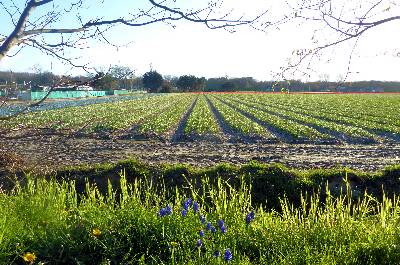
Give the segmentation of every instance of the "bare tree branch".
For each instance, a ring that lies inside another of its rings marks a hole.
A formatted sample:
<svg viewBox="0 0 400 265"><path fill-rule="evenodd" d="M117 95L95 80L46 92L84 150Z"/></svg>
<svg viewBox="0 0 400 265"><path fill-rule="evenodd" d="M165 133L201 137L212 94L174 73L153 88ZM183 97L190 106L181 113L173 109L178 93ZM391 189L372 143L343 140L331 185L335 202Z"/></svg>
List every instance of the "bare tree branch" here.
<svg viewBox="0 0 400 265"><path fill-rule="evenodd" d="M389 23L400 20L400 15L388 11L391 6L397 6L393 3L385 0L363 1L349 0L345 1L333 0L303 0L297 2L298 6L291 6L291 12L293 15L289 21L300 21L302 26L309 27L313 26L316 28L312 37L315 45L308 47L307 49L299 48L294 51L291 58L286 66L282 67L278 75L283 76L288 72L292 75L297 72L304 71L310 72L316 58L320 58L323 54L327 55L332 53L324 50L333 49L341 44L354 42L354 46L350 50L349 59L352 60L355 48L365 34L374 28L380 27ZM348 66L345 75L347 77L350 71ZM280 24L288 23L288 21L279 21Z"/></svg>
<svg viewBox="0 0 400 265"><path fill-rule="evenodd" d="M178 8L175 0L147 0L148 7L131 10L117 18L90 17L85 19L80 12L85 6L85 0L73 0L56 5L54 0L27 0L24 7L17 6L12 0L9 6L0 1L1 6L12 21L17 21L13 30L10 34L1 33L0 42L0 61L6 56L11 56L10 50L14 47L23 48L27 46L33 47L74 67L88 68L86 64L77 63L77 58L71 58L68 50L88 48L80 45L83 41L94 40L118 47L109 37L107 31L117 26L136 27L141 27L158 23L164 23L175 28L177 21L185 21L197 24L201 24L210 29L223 29L233 32L237 27L246 25L257 30L266 31L270 28L279 29L282 25L290 23L300 23L300 27L315 26L314 45L306 48L298 48L295 54L297 58L290 61L287 69L297 68L304 64L309 71L310 65L309 61L320 57L324 50L338 46L343 43L354 41L361 42L360 37L364 36L367 31L391 22L400 21L400 15L391 9L399 6L396 2L387 0L372 0L368 1L356 0L284 0L280 6L282 10L272 10L268 13L269 17L265 19L267 11L261 11L253 17L235 16L233 10L222 11L223 0L212 0L202 7L196 8ZM68 16L69 21L72 17L76 17L75 25L63 28L58 25ZM282 13L273 20L272 15L280 12ZM37 16L31 16L37 9L43 12L37 12Z"/></svg>
<svg viewBox="0 0 400 265"><path fill-rule="evenodd" d="M12 47L18 44L22 35L24 31L29 18L31 14L34 10L40 3L44 4L49 2L52 0L45 0L41 2L38 2L34 0L30 0L32 1L29 1L19 19L14 29L10 35L6 38L0 47L0 62L2 58L3 59L6 54L10 51Z"/></svg>
<svg viewBox="0 0 400 265"><path fill-rule="evenodd" d="M57 21L68 15L74 10L78 10L82 8L84 0L77 0L71 3L67 7L57 11L55 6L49 8L51 10L32 21L31 18L36 8L50 4L54 4L54 0L28 0L19 17L13 31L0 40L0 61L7 55L13 47L18 46L22 47L31 46L64 61L69 61L74 68L79 66L71 59L64 55L65 50L56 48L64 47L67 48L76 48L76 44L81 40L88 39L97 39L109 44L111 43L104 34L109 28L119 25L131 27L140 27L158 23L166 23L174 26L171 22L176 22L182 20L190 22L203 24L210 29L226 29L231 28L233 32L235 27L245 25L250 25L255 28L253 24L260 20L267 12L260 12L260 14L251 19L245 19L241 17L234 19L231 18L231 12L216 16L214 11L222 4L222 0L210 1L206 7L190 10L180 10L167 6L168 0L157 2L154 0L147 0L151 7L146 10L137 10L136 12L113 19L93 18L84 22L78 12L77 19L81 22L75 26L68 28L60 28L55 26ZM51 44L43 37L46 35L60 35L62 39L59 43ZM13 20L16 15L6 8L3 4L3 8ZM64 39L63 35L68 35L72 38ZM41 42L37 39L42 38Z"/></svg>

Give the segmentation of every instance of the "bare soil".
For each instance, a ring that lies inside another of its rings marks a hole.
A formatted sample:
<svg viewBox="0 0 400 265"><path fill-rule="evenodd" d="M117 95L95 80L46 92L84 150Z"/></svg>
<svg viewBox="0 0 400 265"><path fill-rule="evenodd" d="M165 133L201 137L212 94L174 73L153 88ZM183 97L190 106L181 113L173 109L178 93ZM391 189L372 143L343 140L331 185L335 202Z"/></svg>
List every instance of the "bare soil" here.
<svg viewBox="0 0 400 265"><path fill-rule="evenodd" d="M33 135L17 138L1 139L0 152L13 152L22 157L29 165L39 168L57 168L69 165L88 164L108 162L114 162L131 157L135 157L141 160L152 164L165 163L186 163L198 166L209 166L224 162L243 164L253 160L267 163L278 162L294 168L331 168L339 165L362 170L377 170L391 164L400 164L400 144L392 143L362 145L364 144L334 144L330 145L306 144L264 143L221 143L205 141L191 142L167 142L146 140L142 141L123 139L96 139L92 137L69 137L53 135Z"/></svg>

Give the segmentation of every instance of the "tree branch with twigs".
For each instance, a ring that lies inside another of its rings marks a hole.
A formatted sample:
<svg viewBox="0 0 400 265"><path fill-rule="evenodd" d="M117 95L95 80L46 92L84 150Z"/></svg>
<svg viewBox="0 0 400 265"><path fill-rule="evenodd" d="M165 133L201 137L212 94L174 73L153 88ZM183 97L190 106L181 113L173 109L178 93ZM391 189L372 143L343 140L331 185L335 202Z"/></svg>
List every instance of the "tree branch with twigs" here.
<svg viewBox="0 0 400 265"><path fill-rule="evenodd" d="M203 7L185 10L178 7L173 7L171 3L175 3L175 1L164 0L160 2L153 0L148 0L149 7L145 9L126 10L129 11L117 18L107 19L94 15L86 20L82 17L80 12L87 1L83 0L77 0L70 2L68 8L63 8L56 4L55 0L29 0L23 8L23 12L11 12L11 10L17 6L11 1L8 7L2 0L0 2L12 21L17 21L14 25L14 30L9 34L0 32L4 37L0 39L0 61L9 54L13 48L30 46L73 66L74 67L80 67L85 69L86 65L82 64L76 64L74 59L67 56L65 51L68 49L80 48L82 42L92 39L96 39L111 44L106 35L111 28L118 26L137 27L141 27L157 23L166 23L175 28L175 23L182 20L187 22L203 24L210 29L225 29L229 31L234 31L239 26L250 25L254 27L267 12L263 12L252 18L245 18L242 16L234 18L230 11L226 13L218 14L222 0L211 1ZM69 22L73 13L76 17L76 23L70 27L63 28L58 26L62 21ZM47 10L47 13L37 18L32 15L39 9ZM53 42L49 41L48 35L57 36L60 40Z"/></svg>
<svg viewBox="0 0 400 265"><path fill-rule="evenodd" d="M363 36L374 29L400 20L400 4L392 0L286 0L273 8L267 7L253 16L239 15L233 10L224 11L222 0L214 0L202 5L197 3L183 9L180 1L166 0L146 0L147 6L139 8L127 8L117 17L109 17L105 14L91 14L85 16L83 11L91 11L88 0L71 0L60 2L53 0L27 0L24 5L18 5L12 0L0 0L0 8L9 18L13 27L11 33L1 31L7 28L0 29L0 61L7 56L13 56L26 47L31 47L75 68L81 68L87 71L94 70L89 65L78 58L70 55L69 51L75 49L85 49L90 47L89 40L96 40L117 47L124 46L120 43L114 44L108 33L118 26L133 28L143 27L154 24L161 23L174 27L181 21L197 24L202 24L209 29L222 29L233 32L238 27L248 26L253 29L264 31L277 29L284 24L298 23L300 29L311 27L315 29L310 47L298 47L293 53L289 61L282 66L277 79L285 79L285 75L293 75L297 73L308 75L314 70L313 65L325 55L329 54L328 50L347 43L354 44L346 50L351 51L349 58L353 58L353 53L363 40Z"/></svg>
<svg viewBox="0 0 400 265"><path fill-rule="evenodd" d="M353 0L346 1L338 0L303 0L299 1L287 1L290 10L290 14L285 21L281 21L277 24L286 23L299 23L300 27L310 26L314 28L314 33L311 38L312 42L312 46L305 48L299 48L294 50L291 57L286 64L282 66L278 76L283 79L287 76L291 76L298 74L308 76L314 72L313 65L324 56L328 56L335 57L335 53L327 51L337 48L346 43L351 45L344 50L349 51L349 59L345 68L347 77L351 71L350 68L354 53L358 46L362 43L363 37L374 29L380 28L386 25L400 20L400 4L390 0L375 0L371 1Z"/></svg>

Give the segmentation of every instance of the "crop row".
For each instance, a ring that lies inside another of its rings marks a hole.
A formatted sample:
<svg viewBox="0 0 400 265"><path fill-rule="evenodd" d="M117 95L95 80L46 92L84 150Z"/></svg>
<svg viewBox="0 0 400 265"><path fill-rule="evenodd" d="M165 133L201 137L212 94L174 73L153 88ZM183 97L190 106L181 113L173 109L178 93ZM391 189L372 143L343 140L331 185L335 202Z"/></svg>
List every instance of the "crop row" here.
<svg viewBox="0 0 400 265"><path fill-rule="evenodd" d="M355 96L343 95L295 95L295 97L263 96L258 97L258 100L263 101L269 104L274 104L283 107L291 106L296 107L298 112L306 113L315 117L331 121L375 131L384 131L394 133L400 133L400 128L399 111L395 104L400 105L400 100L388 99L379 97L381 95L374 95L378 98L370 99L371 95L359 95Z"/></svg>
<svg viewBox="0 0 400 265"><path fill-rule="evenodd" d="M338 115L361 119L361 120L372 121L383 124L388 123L400 125L400 121L398 118L398 106L400 102L399 98L395 96L379 95L359 95L355 96L349 95L343 95L337 96L329 100L331 104L323 104L324 111L338 113ZM303 103L306 103L306 98Z"/></svg>
<svg viewBox="0 0 400 265"><path fill-rule="evenodd" d="M344 134L349 137L356 138L368 138L373 139L377 137L369 132L361 128L349 125L347 125L328 120L317 118L306 111L299 112L297 106L288 105L284 105L284 106L261 99L263 98L247 97L238 97L237 99L246 104L250 104L254 108L259 109L273 113L282 117L282 120L286 122L293 120L319 128L323 130L327 130L333 132L333 134Z"/></svg>
<svg viewBox="0 0 400 265"><path fill-rule="evenodd" d="M26 127L31 127L35 128L46 127L57 129L76 129L83 128L87 131L126 129L142 121L148 117L151 120L154 115L158 113L174 106L179 105L182 99L175 95L160 97L152 97L140 99L91 105L80 107L73 107L56 110L43 111L39 112L34 112L19 116L10 120L1 123L1 127L12 128L21 126Z"/></svg>
<svg viewBox="0 0 400 265"><path fill-rule="evenodd" d="M134 95L125 96L109 97L101 97L87 98L72 100L64 100L50 101L46 101L39 105L34 107L29 108L27 111L30 112L42 111L60 109L70 107L76 107L104 103L108 103L120 101L138 99L144 97L153 96L149 94L136 94ZM0 117L3 116L12 115L21 111L25 109L25 105L15 104L11 104L6 106L2 106L0 109Z"/></svg>
<svg viewBox="0 0 400 265"><path fill-rule="evenodd" d="M188 119L184 131L188 135L193 134L203 135L206 134L219 134L219 127L217 122L210 108L204 95L200 95L197 100L196 104L193 109L193 110Z"/></svg>
<svg viewBox="0 0 400 265"><path fill-rule="evenodd" d="M249 114L264 123L268 124L285 133L295 138L321 139L325 139L329 138L329 136L318 131L313 128L303 125L288 119L282 119L281 117L271 114L268 112L261 109L257 109L250 106L241 102L231 100L232 97L224 96L226 97L220 97L226 102L235 106L239 110Z"/></svg>
<svg viewBox="0 0 400 265"><path fill-rule="evenodd" d="M132 134L159 135L168 136L182 134L189 136L204 135L214 135L219 136L223 133L236 137L241 136L268 139L278 138L283 140L309 141L353 140L382 141L388 138L396 141L400 137L399 112L396 104L400 104L400 97L393 95L381 95L374 97L367 95L295 95L290 94L258 95L247 94L243 95L232 94L220 95L170 94L156 97L145 97L138 99L96 104L52 110L33 112L18 116L7 121L0 121L0 128L6 129L27 128L51 128L57 130L72 130L86 132L114 132L127 131ZM349 102L354 102L354 109L352 110Z"/></svg>
<svg viewBox="0 0 400 265"><path fill-rule="evenodd" d="M225 123L235 130L245 135L252 136L252 135L263 136L267 138L274 138L274 136L262 126L256 122L245 116L230 106L222 102L215 97L211 97L210 100L213 105L216 109Z"/></svg>
<svg viewBox="0 0 400 265"><path fill-rule="evenodd" d="M167 108L172 107L172 103L173 104L177 102L177 98L171 98L171 100L167 100L160 98L158 98L153 100L135 101L130 102L128 105L122 104L117 104L109 106L102 106L101 114L96 115L97 119L90 127L89 131L93 131L110 130L110 131L121 130L129 128L136 124L138 124L147 119L152 119L152 117Z"/></svg>
<svg viewBox="0 0 400 265"><path fill-rule="evenodd" d="M173 128L177 126L180 120L192 103L193 105L194 96L190 95L181 95L179 98L179 102L174 102L170 108L165 109L153 118L144 121L140 126L140 133L152 133L161 134L165 133L169 131Z"/></svg>

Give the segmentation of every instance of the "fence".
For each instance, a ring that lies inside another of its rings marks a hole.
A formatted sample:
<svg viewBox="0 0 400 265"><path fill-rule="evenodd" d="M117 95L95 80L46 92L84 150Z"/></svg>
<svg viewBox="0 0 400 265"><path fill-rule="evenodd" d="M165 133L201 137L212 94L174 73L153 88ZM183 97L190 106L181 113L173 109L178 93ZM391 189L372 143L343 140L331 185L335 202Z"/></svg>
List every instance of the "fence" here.
<svg viewBox="0 0 400 265"><path fill-rule="evenodd" d="M130 91L128 90L114 90L113 93L113 95L125 95L130 93Z"/></svg>

